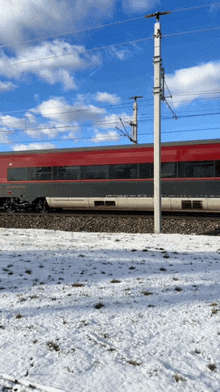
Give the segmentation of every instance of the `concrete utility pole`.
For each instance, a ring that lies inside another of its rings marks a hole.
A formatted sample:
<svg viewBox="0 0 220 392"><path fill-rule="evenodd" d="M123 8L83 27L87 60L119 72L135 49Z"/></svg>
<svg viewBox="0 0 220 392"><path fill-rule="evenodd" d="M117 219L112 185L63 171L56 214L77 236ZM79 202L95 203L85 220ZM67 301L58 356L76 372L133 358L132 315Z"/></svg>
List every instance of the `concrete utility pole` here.
<svg viewBox="0 0 220 392"><path fill-rule="evenodd" d="M134 99L134 104L133 108L134 118L133 122L131 122L131 124L133 128L132 136L132 140L134 144L137 144L137 139L138 123L138 110L137 99L140 99L144 97L142 96L135 96L130 98L130 99Z"/></svg>
<svg viewBox="0 0 220 392"><path fill-rule="evenodd" d="M147 15L145 18L156 17L156 22L154 26L154 91L154 144L154 230L157 234L161 233L162 226L161 223L161 100L162 96L161 79L162 66L161 49L161 40L162 36L161 31L161 26L159 20L160 16L163 15L169 14L172 12L158 12L154 14Z"/></svg>

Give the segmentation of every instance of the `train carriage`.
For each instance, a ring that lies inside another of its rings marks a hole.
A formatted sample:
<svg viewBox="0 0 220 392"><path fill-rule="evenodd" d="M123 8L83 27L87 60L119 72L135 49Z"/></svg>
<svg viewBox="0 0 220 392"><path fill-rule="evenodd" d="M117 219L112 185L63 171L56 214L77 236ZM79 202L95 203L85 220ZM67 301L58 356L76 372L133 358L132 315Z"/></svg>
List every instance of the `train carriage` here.
<svg viewBox="0 0 220 392"><path fill-rule="evenodd" d="M34 210L46 212L51 208L82 209L104 209L153 210L154 203L153 198L153 144L110 147L82 148L58 150L44 150L0 153L0 204L6 211L11 212L18 210ZM220 140L197 141L168 143L162 144L161 153L161 176L162 210L189 210L220 211Z"/></svg>

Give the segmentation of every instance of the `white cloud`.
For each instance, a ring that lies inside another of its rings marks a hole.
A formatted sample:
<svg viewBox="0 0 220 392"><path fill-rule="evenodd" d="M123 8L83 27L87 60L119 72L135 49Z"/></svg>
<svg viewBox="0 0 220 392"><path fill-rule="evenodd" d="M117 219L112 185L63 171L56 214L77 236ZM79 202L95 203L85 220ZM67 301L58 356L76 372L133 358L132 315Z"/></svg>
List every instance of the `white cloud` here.
<svg viewBox="0 0 220 392"><path fill-rule="evenodd" d="M123 5L124 9L128 12L137 11L135 12L145 11L152 8L157 4L160 4L160 0L123 0Z"/></svg>
<svg viewBox="0 0 220 392"><path fill-rule="evenodd" d="M75 138L77 133L81 130L79 124L75 123L58 123L54 121L50 121L46 123L38 123L34 126L30 125L24 129L25 134L29 135L33 138L42 138L42 136L45 136L49 138L54 138L59 137L60 139L60 134L63 134L68 132L70 134L71 132L71 138ZM63 138L67 137L65 135Z"/></svg>
<svg viewBox="0 0 220 392"><path fill-rule="evenodd" d="M172 75L166 75L166 82L170 91L173 96L172 102L175 107L191 102L196 99L203 97L215 98L216 94L215 91L220 90L220 62L208 62L210 63L203 64L189 68L181 69L177 71ZM174 97L178 94L179 96Z"/></svg>
<svg viewBox="0 0 220 392"><path fill-rule="evenodd" d="M114 104L120 103L120 98L115 94L110 94L106 92L103 93L99 92L98 92L95 98L96 101L101 102L105 102L109 103Z"/></svg>
<svg viewBox="0 0 220 392"><path fill-rule="evenodd" d="M101 121L106 112L106 110L93 105L83 103L82 97L73 105L68 104L63 97L55 97L44 102L35 108L31 109L29 113L25 115L28 121L26 124L25 133L34 138L41 137L42 135L53 138L63 133L63 138L70 138L74 139L81 129L79 123L91 123Z"/></svg>
<svg viewBox="0 0 220 392"><path fill-rule="evenodd" d="M34 37L57 34L72 31L79 28L83 28L85 24L90 25L90 20L106 18L112 17L115 8L119 0L29 0L1 0L0 13L1 13L0 36L0 42L3 44L9 44L30 39ZM136 12L144 11L151 8L160 1L157 0L122 0L123 7L128 13L138 11Z"/></svg>
<svg viewBox="0 0 220 392"><path fill-rule="evenodd" d="M128 49L121 49L123 50L117 49L113 46L112 47L108 49L108 52L114 57L115 57L120 60L124 60L128 58L129 54L130 53Z"/></svg>
<svg viewBox="0 0 220 392"><path fill-rule="evenodd" d="M34 115L32 113L28 112L25 114L25 117L27 120L29 124L35 124L37 120L36 119Z"/></svg>
<svg viewBox="0 0 220 392"><path fill-rule="evenodd" d="M54 148L54 145L49 142L53 139L65 140L75 139L80 132L82 127L88 127L90 131L94 131L95 135L91 141L98 142L117 141L120 137L118 132L114 129L117 126L122 129L120 118L125 122L125 125L129 132L129 123L133 118L123 113L119 115L115 114L107 114L105 109L88 103L84 103L85 99L89 102L89 96L78 95L77 100L74 104L70 104L62 97L55 97L41 103L41 104L25 113L23 117L13 117L9 115L0 115L0 125L2 132L6 138L10 134L14 134L18 130L22 140L22 136L27 135L32 138L45 141L43 144L38 142L29 144L17 143L11 148L17 151L34 149L49 148ZM106 95L101 95L101 99L115 99L118 97L110 94L110 96ZM100 97L98 92L97 96Z"/></svg>
<svg viewBox="0 0 220 392"><path fill-rule="evenodd" d="M18 144L14 146L12 146L12 149L15 151L19 151L34 150L49 149L53 149L57 147L54 144L50 143L31 143L29 144Z"/></svg>
<svg viewBox="0 0 220 392"><path fill-rule="evenodd" d="M18 118L7 115L5 116L0 115L0 125L7 128L8 129L23 129L26 125L26 120L23 118Z"/></svg>
<svg viewBox="0 0 220 392"><path fill-rule="evenodd" d="M74 105L68 105L64 98L58 98L56 97L44 102L35 109L32 109L32 112L35 113L41 114L43 117L53 121L69 123L81 121L80 122L96 121L100 119L106 113L105 109L97 107L93 105L86 105L82 102L77 103Z"/></svg>
<svg viewBox="0 0 220 392"><path fill-rule="evenodd" d="M64 140L75 140L76 138L76 129L74 132L70 132L66 135L65 135L61 138ZM78 125L78 130L80 130L80 128Z"/></svg>
<svg viewBox="0 0 220 392"><path fill-rule="evenodd" d="M18 87L15 85L11 82L1 82L0 80L0 93L2 93L12 91L16 89Z"/></svg>
<svg viewBox="0 0 220 392"><path fill-rule="evenodd" d="M15 55L10 57L2 52L0 58L0 75L9 78L20 78L25 74L29 73L35 75L50 84L54 84L59 82L62 83L65 89L76 89L77 87L72 73L94 67L101 64L101 56L94 54L89 54L83 46L72 45L61 40L56 40L52 42L44 42L38 46L23 48Z"/></svg>
<svg viewBox="0 0 220 392"><path fill-rule="evenodd" d="M93 144L94 143L98 143L112 141L110 142L117 141L118 141L120 137L117 131L109 131L104 133L97 130L95 130L95 135L92 139Z"/></svg>
<svg viewBox="0 0 220 392"><path fill-rule="evenodd" d="M13 132L6 127L0 127L0 144L8 143L8 144L10 143L10 139L9 139L8 135L12 133Z"/></svg>
<svg viewBox="0 0 220 392"><path fill-rule="evenodd" d="M122 122L121 124L120 117L124 123L125 127L129 127L129 123L132 121L133 117L131 116L129 116L124 113L120 115L113 114L104 116L101 122L96 121L96 126L103 129L114 129L117 127L123 129Z"/></svg>
<svg viewBox="0 0 220 392"><path fill-rule="evenodd" d="M71 0L1 0L1 5L0 9L1 13L0 36L1 43L9 43L22 40L26 38L27 34L31 37L35 34L39 35L60 33L67 31L73 31L76 23L88 16L88 17L98 18L111 15L113 9L109 8L114 5L116 0L74 0L74 2Z"/></svg>
<svg viewBox="0 0 220 392"><path fill-rule="evenodd" d="M80 131L80 126L76 123L62 123L50 122L46 124L42 124L38 126L38 135L40 134L45 135L51 138L55 137L62 133L71 132L72 138L75 138L77 133Z"/></svg>

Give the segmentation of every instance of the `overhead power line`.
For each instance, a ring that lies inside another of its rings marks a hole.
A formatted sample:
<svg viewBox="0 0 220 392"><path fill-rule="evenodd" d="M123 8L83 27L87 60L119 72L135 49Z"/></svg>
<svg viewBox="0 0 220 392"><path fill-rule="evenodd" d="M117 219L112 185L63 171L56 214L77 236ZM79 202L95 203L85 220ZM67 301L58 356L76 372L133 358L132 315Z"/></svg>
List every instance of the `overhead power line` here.
<svg viewBox="0 0 220 392"><path fill-rule="evenodd" d="M213 6L220 5L220 2L214 2L216 3L211 3L197 6L191 7L186 8L178 9L171 11L172 13L179 12L189 11L203 8Z"/></svg>
<svg viewBox="0 0 220 392"><path fill-rule="evenodd" d="M63 139L63 138L50 139L46 140L40 139L35 140L31 139L20 141L10 141L0 142L0 145L9 144L13 145L14 144L22 144L29 143L33 144L38 143L61 142L71 141L84 140L91 140L96 138L97 137L95 134L94 136L86 137L77 137L67 138ZM163 131L162 134L168 134L192 132L210 131L215 130L219 130L220 128L218 127L214 127L210 128L201 128L187 129L181 130L167 131ZM153 135L153 131L149 132L139 133L139 136ZM115 140L115 136L108 136L108 140L106 140L107 141ZM125 135L118 134L119 139L120 138L125 137ZM101 137L100 136L100 141L101 141ZM102 140L104 142L106 141Z"/></svg>
<svg viewBox="0 0 220 392"><path fill-rule="evenodd" d="M121 43L113 44L105 46L88 49L85 49L85 52L81 54L96 51L109 49L113 49L116 47L125 45L134 44L146 41L152 39L152 37L146 37L148 38L144 38L130 41L126 41ZM40 58L24 61L17 61L16 58L11 58L8 60L14 61L15 64L13 65L22 65L28 63L36 62L44 60L46 60L63 57L72 56L75 54L73 53L65 53L58 55L54 55ZM0 65L0 68L5 68L5 65Z"/></svg>
<svg viewBox="0 0 220 392"><path fill-rule="evenodd" d="M220 92L220 90L206 90L208 91L202 90L204 91L197 90L199 91L189 92L191 91L187 92L184 92L172 94L172 98L174 97L178 97L191 95L195 95L199 94L201 95L212 94L214 93L219 94Z"/></svg>
<svg viewBox="0 0 220 392"><path fill-rule="evenodd" d="M191 101L190 95L191 96L196 96L196 100L205 99L198 96L199 95L220 94L220 90L209 90L207 91L198 91L181 93L177 93L172 95L172 98L179 98L187 96L189 96L189 99L185 100L181 100L181 102L186 102ZM128 100L127 102L123 103L119 103L103 106L96 106L96 108L110 108L114 109L115 107L120 108L131 108L131 103L130 105ZM51 114L61 114L75 112L75 113L84 112L88 112L90 108L80 109L76 110L76 108L71 108L73 109L68 110L53 112ZM6 115L16 113L20 113L29 112L31 111L30 107L25 109L18 110L4 111L0 112L0 116L2 115ZM143 98L139 107L147 107L141 103L152 101L151 97L150 99ZM51 110L59 108L60 107L61 108L64 106L53 106L55 107L50 107L50 111L44 111L44 114L49 114ZM149 102L148 107L153 105L154 104ZM206 100L209 99L214 99L212 98L205 98ZM41 113L37 113L37 115L42 115ZM88 104L93 106L95 106L92 104ZM19 117L15 117L19 119L21 118ZM11 121L10 118L9 121Z"/></svg>
<svg viewBox="0 0 220 392"><path fill-rule="evenodd" d="M220 27L214 27L212 28L200 29L198 30L186 31L174 33L167 34L163 34L163 38L165 37L169 37L174 36L190 34L201 33L210 31L219 30L220 28Z"/></svg>
<svg viewBox="0 0 220 392"><path fill-rule="evenodd" d="M80 121L78 120L77 124L61 126L56 127L55 125L51 127L49 122L48 125L50 126L47 126L36 128L32 128L28 127L28 122L27 125L27 129L32 130L50 129L65 128L77 127L83 122L87 122L93 125L115 124L114 120L110 121L106 120L104 116L103 119L100 119L96 121L93 120L88 118L88 119L84 121L82 120ZM61 114L76 113L82 112L89 113L89 109L79 109L81 110L77 110L61 111L52 113L50 113L54 115ZM25 116L23 117L15 117L8 119L4 118L4 122L2 125L0 122L0 127L5 125L6 122L10 123L11 122L18 120L28 120ZM194 114L191 115L195 116L199 116L216 115L220 114L219 112L213 113L208 112L200 114L198 113ZM143 113L139 115L140 121L146 120L150 119L145 117L145 112L141 112ZM146 108L146 105L139 105L140 108ZM181 102L187 102L191 101L190 99L188 100L181 100ZM131 105L126 106L122 106L122 107L127 108L131 108ZM12 127L10 128L19 129L19 127L14 126L10 126ZM148 109L149 108L153 105L152 103L147 105ZM192 116L188 114L183 116L186 117L186 118ZM105 116L111 116L111 114L105 114L107 115L102 115ZM178 118L182 118L182 116L178 114ZM163 115L163 119L171 119L166 117L164 117ZM48 114L51 112L44 112L44 114ZM216 111L216 109L208 109L211 110ZM38 114L41 115L43 118L42 114ZM129 116L128 114L125 115ZM72 120L75 121L77 120ZM70 122L72 121L67 121Z"/></svg>
<svg viewBox="0 0 220 392"><path fill-rule="evenodd" d="M90 31L118 25L134 21L142 19L144 19L144 16L140 16L142 17L138 17L120 21L110 23L96 26L91 27L83 29L69 31L69 32L57 34L55 35L50 35L33 39L28 40L24 41L15 42L11 44L4 45L0 45L0 49L6 48L9 47L14 47L14 46L28 43L32 42L36 42L45 40L53 38L63 37L77 34Z"/></svg>
<svg viewBox="0 0 220 392"><path fill-rule="evenodd" d="M109 49L114 49L114 48L126 45L130 45L147 41L153 39L153 37L152 36L144 38L130 41L126 41L119 43L88 49L85 49L85 52L82 54L97 51ZM9 58L10 61L14 61L14 65L16 65L16 66L25 64L30 63L58 58L70 56L74 56L74 53L63 53L63 54L44 57L39 58L30 60L22 61L17 61L16 58L12 58L14 57ZM190 34L208 32L206 31L220 30L220 25L219 27L209 28L197 30L178 32L177 33L163 34L163 37L168 37L182 35ZM0 68L5 68L5 65L0 65Z"/></svg>
<svg viewBox="0 0 220 392"><path fill-rule="evenodd" d="M96 30L101 29L108 27L119 25L135 21L140 20L145 18L145 16L139 16L141 17L137 17L115 22L103 24L102 25L92 26L87 28L75 30L73 30L61 33L50 35L45 36L27 40L20 41L16 41L10 44L2 45L0 45L0 49L4 49L10 47L14 47L18 45L37 42L49 39L62 37L75 35L78 34ZM214 6L219 6L220 2L214 2L216 3L211 3L203 5L185 8L171 10L171 13L175 13L194 10Z"/></svg>
<svg viewBox="0 0 220 392"><path fill-rule="evenodd" d="M22 141L12 141L14 142L8 141L4 142L0 142L0 146L2 144L19 144L32 143L30 144L40 143L59 142L64 142L72 140L89 140L97 138L97 139L100 137L98 137L95 135L91 137L74 138L70 138L60 139L62 138L46 140L39 139L41 140L35 140L31 139ZM115 136L108 136L108 140L105 141L112 140L115 141ZM120 134L116 135L120 138L123 137L125 137L125 135L121 135ZM103 140L104 143L105 140ZM99 138L101 139L101 137Z"/></svg>
<svg viewBox="0 0 220 392"><path fill-rule="evenodd" d="M68 130L69 129L78 129L79 125L82 129L87 127L84 125L80 125L80 123L71 125L49 126L48 127L45 123L41 128L41 126L34 128L29 127L20 129L15 127L11 127L21 132L41 132L45 130L58 131L64 129ZM90 126L96 126L101 128L105 127L105 131L109 126L109 129L115 130L113 128L115 124L115 121L103 121L99 120L101 121L90 121ZM194 114L178 115L179 119L183 118L200 117L211 116L220 115L220 111L213 113L200 113ZM147 117L144 115L140 115L139 122L144 123L153 121L153 117ZM5 130L0 130L0 134L4 134L6 135L10 133L10 129L9 131ZM162 116L163 120L170 120L171 118L166 116Z"/></svg>

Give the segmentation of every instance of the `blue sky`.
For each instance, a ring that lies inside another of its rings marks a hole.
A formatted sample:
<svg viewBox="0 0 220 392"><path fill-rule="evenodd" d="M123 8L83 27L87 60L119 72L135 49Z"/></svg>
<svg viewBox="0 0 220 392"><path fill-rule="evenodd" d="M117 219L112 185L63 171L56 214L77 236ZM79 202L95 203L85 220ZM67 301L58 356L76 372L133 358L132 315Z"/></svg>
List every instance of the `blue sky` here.
<svg viewBox="0 0 220 392"><path fill-rule="evenodd" d="M176 141L220 138L219 122L220 118L220 2L200 1L113 0L1 0L0 7L1 20L0 33L0 150L5 151L124 144L131 142L115 128L123 129L120 119L122 119L128 133L132 130L129 124L133 118L133 102L130 98L134 96L144 96L138 101L139 109L138 114L139 118L138 139L139 144L153 142L153 35L155 18L145 19L144 16L158 11L172 11L171 15L161 16L162 44L162 55L166 84L172 97L167 100L177 116L176 121L165 103L162 103L162 141Z"/></svg>

